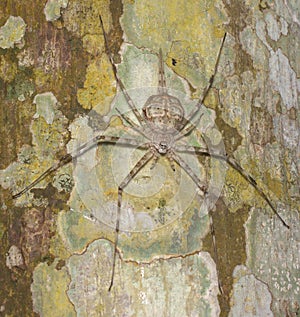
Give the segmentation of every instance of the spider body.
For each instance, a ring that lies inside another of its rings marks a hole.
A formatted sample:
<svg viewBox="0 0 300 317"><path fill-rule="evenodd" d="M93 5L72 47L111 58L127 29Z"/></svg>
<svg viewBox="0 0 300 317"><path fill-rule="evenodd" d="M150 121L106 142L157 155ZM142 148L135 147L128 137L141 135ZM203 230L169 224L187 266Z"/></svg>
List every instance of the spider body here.
<svg viewBox="0 0 300 317"><path fill-rule="evenodd" d="M184 111L180 101L177 98L166 93L155 95L149 97L143 108L143 113L144 117L149 123L151 130L160 133L173 134L181 128L184 117Z"/></svg>
<svg viewBox="0 0 300 317"><path fill-rule="evenodd" d="M142 110L143 116L145 120L145 135L150 139L152 144L151 147L154 152L154 155L158 158L157 153L160 155L165 155L172 150L175 140L175 136L179 131L182 126L184 117L184 111L179 99L165 92L159 94L150 96L146 102Z"/></svg>

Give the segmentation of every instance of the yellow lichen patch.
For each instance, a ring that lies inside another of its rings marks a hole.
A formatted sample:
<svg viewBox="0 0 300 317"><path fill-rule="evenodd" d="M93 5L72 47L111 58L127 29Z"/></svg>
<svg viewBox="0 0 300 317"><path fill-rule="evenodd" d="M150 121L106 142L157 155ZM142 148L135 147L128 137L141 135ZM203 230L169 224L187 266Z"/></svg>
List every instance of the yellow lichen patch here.
<svg viewBox="0 0 300 317"><path fill-rule="evenodd" d="M95 35L91 34L87 34L87 35L83 37L83 46L87 51L88 52L94 56L95 56L101 53L104 47L104 41L103 36Z"/></svg>
<svg viewBox="0 0 300 317"><path fill-rule="evenodd" d="M36 312L41 316L51 316L55 317L68 316L76 316L74 309L68 298L66 294L70 280L66 267L59 270L56 269L57 261L53 261L55 262L49 266L45 262L37 266L33 274L33 282L31 286L32 297L34 310Z"/></svg>
<svg viewBox="0 0 300 317"><path fill-rule="evenodd" d="M64 25L68 31L75 33L77 36L82 37L86 36L89 34L99 34L99 36L102 36L102 32L99 19L99 15L101 15L105 26L108 31L111 24L111 17L109 9L109 2L104 0L103 1L85 0L80 0L78 1L70 1L67 8L64 13Z"/></svg>
<svg viewBox="0 0 300 317"><path fill-rule="evenodd" d="M57 228L58 234L53 240L51 246L51 250L53 255L59 258L63 259L67 259L71 254L79 252L79 253L83 252L88 244L96 239L100 237L107 237L105 231L98 220L94 221L96 219L91 216L91 212L85 210L83 205L76 194L73 194L72 201L75 202L72 206L72 209L76 208L76 212L72 211L65 212L61 212L58 217L57 224ZM80 202L82 210L79 209Z"/></svg>
<svg viewBox="0 0 300 317"><path fill-rule="evenodd" d="M86 241L84 247L90 242L104 235L101 232L99 224L93 222L92 217L90 220L86 218L85 219L83 215L80 215L76 224L72 228L72 235L73 235L77 237L77 243L81 239L85 239Z"/></svg>
<svg viewBox="0 0 300 317"><path fill-rule="evenodd" d="M158 164L162 164L160 166L156 166L160 173L158 174L165 176L160 179L158 179L151 169L151 162L140 171L138 175L136 175L132 181L133 184L137 186L145 186L146 189L148 184L153 184L154 188L157 188L157 191L152 191L154 192L151 197L149 191L149 197L146 197L142 200L141 197L132 195L130 198L130 202L133 204L136 210L145 211L145 209L149 211L155 211L159 205L159 201L164 200L170 202L178 190L180 183L178 184L180 177L181 172L178 168L175 173L170 167L168 160L161 159ZM141 194L143 191L141 188Z"/></svg>
<svg viewBox="0 0 300 317"><path fill-rule="evenodd" d="M225 203L230 209L230 211L234 212L238 210L245 202L249 201L249 197L246 197L250 195L252 196L252 189L251 187L238 172L230 168L227 172L226 175L226 183L224 189L224 197Z"/></svg>
<svg viewBox="0 0 300 317"><path fill-rule="evenodd" d="M10 82L14 79L17 72L17 65L11 61L7 60L6 56L1 55L0 58L0 75L2 79L6 82Z"/></svg>
<svg viewBox="0 0 300 317"><path fill-rule="evenodd" d="M50 250L49 250L52 255L60 259L65 259L69 258L72 254L72 252L67 249L65 243L60 235L56 234L51 240L50 246Z"/></svg>
<svg viewBox="0 0 300 317"><path fill-rule="evenodd" d="M35 81L37 87L44 87L51 79L51 73L46 73L40 68L35 68L33 69Z"/></svg>
<svg viewBox="0 0 300 317"><path fill-rule="evenodd" d="M232 212L234 212L244 204L254 205L258 207L266 206L266 201L263 199L258 191L236 171L232 169L229 169L226 175L226 186L224 187L225 197L225 202ZM255 177L255 179L258 187L268 196L272 192L278 196L282 195L282 186L279 181L272 179L270 175L266 172L264 179L264 183ZM257 169L257 165L253 164L249 164L247 170L253 171Z"/></svg>
<svg viewBox="0 0 300 317"><path fill-rule="evenodd" d="M271 176L270 173L267 172L266 175L266 183L268 187L268 189L272 192L278 197L283 197L284 190L283 186L283 182L278 179L273 179L275 178Z"/></svg>
<svg viewBox="0 0 300 317"><path fill-rule="evenodd" d="M113 73L108 58L104 57L99 60L95 60L88 66L84 88L78 90L78 95L77 93L78 100L84 109L91 109L96 108L101 111L101 116L109 112L110 106L111 103L116 91ZM101 105L101 107L98 106Z"/></svg>
<svg viewBox="0 0 300 317"><path fill-rule="evenodd" d="M66 131L64 131L64 127L66 123L65 117L61 116L61 118L54 120L52 124L48 124L44 118L40 117L33 121L31 128L33 135L33 142L36 146L37 157L42 158L45 160L50 160L54 158L56 152L59 148L63 141L66 135ZM44 148L44 144L48 144L48 148ZM59 115L57 112L57 117L62 114L59 111Z"/></svg>
<svg viewBox="0 0 300 317"><path fill-rule="evenodd" d="M111 119L110 123L110 127L119 127L123 126L124 128L123 123L120 117L118 116L113 116Z"/></svg>
<svg viewBox="0 0 300 317"><path fill-rule="evenodd" d="M219 105L219 101L217 91L213 89L211 89L205 99L205 105L210 108L213 109L218 109Z"/></svg>

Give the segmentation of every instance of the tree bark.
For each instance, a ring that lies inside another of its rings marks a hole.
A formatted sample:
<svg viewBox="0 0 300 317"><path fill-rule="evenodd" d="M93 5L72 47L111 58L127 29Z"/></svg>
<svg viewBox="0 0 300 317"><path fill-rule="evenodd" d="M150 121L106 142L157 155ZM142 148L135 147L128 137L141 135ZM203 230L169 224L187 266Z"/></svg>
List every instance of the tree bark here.
<svg viewBox="0 0 300 317"><path fill-rule="evenodd" d="M299 277L299 130L299 56L300 24L299 7L291 0L265 1L254 0L244 1L141 1L49 0L45 3L33 0L23 2L13 0L0 3L0 25L1 163L0 178L1 192L0 235L1 269L0 312L5 316L289 316L298 316L300 284ZM167 159L161 158L152 170L148 163L124 189L121 212L113 290L108 292L112 271L119 185L144 153L141 149L114 145L100 145L92 148L56 170L17 198L13 197L64 156L71 153L97 133L140 140L142 136L132 130L126 116L138 124L122 91L117 85L105 47L99 16L103 18L113 62L126 91L140 112L149 97L157 94L159 54L161 48L168 93L180 100L186 118L202 97L215 68L223 36L227 33L214 81L201 107L201 116L196 129L185 139L189 146L208 146L210 151L220 151L238 162L246 173L252 177L290 228L286 228L258 191L234 169L220 160L193 155L182 155L196 175L208 184L210 203L198 194L195 182L177 165L174 173ZM209 230L212 222L214 233Z"/></svg>

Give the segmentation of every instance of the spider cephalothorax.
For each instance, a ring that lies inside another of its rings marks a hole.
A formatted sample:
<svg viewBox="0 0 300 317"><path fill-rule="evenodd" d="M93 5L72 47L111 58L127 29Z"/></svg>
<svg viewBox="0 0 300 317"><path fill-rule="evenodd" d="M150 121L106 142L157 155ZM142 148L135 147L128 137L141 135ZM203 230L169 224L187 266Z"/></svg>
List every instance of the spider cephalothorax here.
<svg viewBox="0 0 300 317"><path fill-rule="evenodd" d="M180 101L177 98L166 93L155 95L149 97L143 108L143 113L144 117L149 123L152 129L158 132L169 133L174 133L174 130L178 130L182 126L182 122L184 117L184 111Z"/></svg>

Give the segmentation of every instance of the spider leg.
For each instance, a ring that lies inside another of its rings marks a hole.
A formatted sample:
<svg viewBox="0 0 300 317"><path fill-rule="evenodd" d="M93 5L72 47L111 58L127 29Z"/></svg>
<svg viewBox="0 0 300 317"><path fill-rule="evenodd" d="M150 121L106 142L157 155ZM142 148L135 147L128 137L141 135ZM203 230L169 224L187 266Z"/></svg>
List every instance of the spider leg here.
<svg viewBox="0 0 300 317"><path fill-rule="evenodd" d="M135 123L135 122L131 120L131 118L126 115L127 114L121 113L117 108L116 110L123 119L130 125L132 129L146 137L149 141L151 139L141 130L140 126Z"/></svg>
<svg viewBox="0 0 300 317"><path fill-rule="evenodd" d="M139 127L140 128L134 121L132 121L130 117L129 117L125 114L120 112L119 109L116 109L116 110L119 114L131 127L137 131L139 131Z"/></svg>
<svg viewBox="0 0 300 317"><path fill-rule="evenodd" d="M154 169L154 168L156 165L158 161L160 156L158 154L156 151L153 151L154 156L153 157L153 161L150 167L150 170Z"/></svg>
<svg viewBox="0 0 300 317"><path fill-rule="evenodd" d="M207 190L207 188L201 181L198 177L192 170L186 162L179 156L172 151L170 155L175 162L187 173L197 186L198 188L206 194ZM218 266L219 268L218 261L218 256L216 244L215 233L212 217L210 213L209 214L210 228L213 246L214 252L214 256L217 269L217 272L218 276L220 275L218 271ZM221 282L218 278L218 286L221 294L223 294L223 291Z"/></svg>
<svg viewBox="0 0 300 317"><path fill-rule="evenodd" d="M144 118L141 115L137 109L133 101L127 92L123 83L118 75L116 66L113 61L112 54L109 47L108 37L106 32L104 28L104 26L101 15L99 15L100 24L103 32L104 39L105 45L105 49L111 65L112 67L115 79L123 94L129 106L135 115L141 125L143 125L145 122Z"/></svg>
<svg viewBox="0 0 300 317"><path fill-rule="evenodd" d="M207 188L194 172L192 170L188 164L179 156L173 151L171 151L168 157L171 162L174 161L188 174L200 190L205 193L207 192Z"/></svg>
<svg viewBox="0 0 300 317"><path fill-rule="evenodd" d="M215 76L217 73L219 63L221 55L222 50L223 48L227 33L225 33L222 40L217 57L216 63L214 69L214 71L211 77L210 77L208 85L207 85L202 94L202 96L198 101L198 102L196 105L194 110L187 116L187 120L185 124L180 128L179 132L181 132L193 118L197 115L201 108L213 84Z"/></svg>
<svg viewBox="0 0 300 317"><path fill-rule="evenodd" d="M176 151L184 153L188 153L193 154L195 153L199 155L212 157L226 162L229 166L238 172L256 191L266 202L269 206L273 212L280 220L285 227L289 229L290 227L289 226L278 213L275 207L271 201L265 193L263 189L259 187L259 186L253 177L246 172L234 158L215 153L210 153L208 150L200 148L184 145L183 146L179 145L181 146L176 146Z"/></svg>
<svg viewBox="0 0 300 317"><path fill-rule="evenodd" d="M167 89L165 75L163 61L162 50L160 47L159 54L159 77L158 90L158 94L167 94Z"/></svg>
<svg viewBox="0 0 300 317"><path fill-rule="evenodd" d="M196 123L190 123L187 125L186 126L177 137L173 138L176 140L174 141L177 141L190 134L198 125L203 115L202 113L199 118L194 122Z"/></svg>
<svg viewBox="0 0 300 317"><path fill-rule="evenodd" d="M148 151L135 165L133 168L120 184L118 188L118 196L117 215L115 233L115 240L114 249L113 262L111 280L110 285L108 291L111 291L112 286L113 286L115 270L116 259L118 243L119 236L121 209L123 190L143 167L152 159L154 155L152 151Z"/></svg>
<svg viewBox="0 0 300 317"><path fill-rule="evenodd" d="M73 153L67 154L63 156L49 168L44 172L40 176L18 193L13 195L12 198L14 199L18 198L28 191L58 169L72 161L72 159L76 158L83 154L93 147L98 144L104 143L109 144L129 146L137 146L137 147L146 149L149 147L145 144L142 144L136 140L125 138L116 137L110 136L98 135L93 138L87 142L77 148Z"/></svg>

